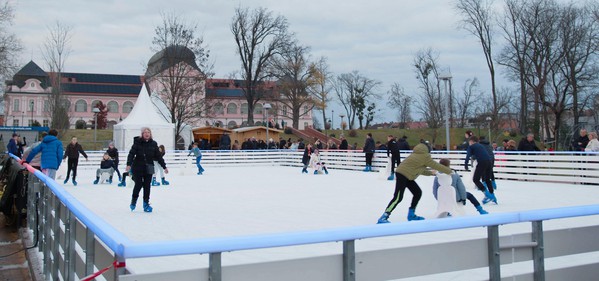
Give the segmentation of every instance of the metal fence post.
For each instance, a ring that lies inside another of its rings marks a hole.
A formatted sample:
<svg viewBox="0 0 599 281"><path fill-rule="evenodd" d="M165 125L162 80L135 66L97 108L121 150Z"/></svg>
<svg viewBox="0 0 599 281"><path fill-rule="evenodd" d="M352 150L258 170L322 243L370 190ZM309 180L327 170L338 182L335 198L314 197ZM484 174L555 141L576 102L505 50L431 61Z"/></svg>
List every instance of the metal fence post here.
<svg viewBox="0 0 599 281"><path fill-rule="evenodd" d="M48 240L51 236L50 213L51 212L50 207L53 200L52 194L49 192L47 192L47 188L45 188L46 191L44 197L44 220L43 225L44 229L43 230L44 236L42 240L43 252L44 256L43 269L44 275L48 276L50 275L51 255L51 251L50 253L51 248Z"/></svg>
<svg viewBox="0 0 599 281"><path fill-rule="evenodd" d="M343 242L343 281L355 281L356 277L355 250L355 240L348 240Z"/></svg>
<svg viewBox="0 0 599 281"><path fill-rule="evenodd" d="M88 228L86 230L86 242L84 251L85 253L85 274L86 276L91 274L94 272L95 254L95 236L92 230Z"/></svg>
<svg viewBox="0 0 599 281"><path fill-rule="evenodd" d="M210 253L209 256L209 281L222 281L221 253L217 253Z"/></svg>
<svg viewBox="0 0 599 281"><path fill-rule="evenodd" d="M542 221L532 221L532 240L538 244L533 248L533 252L534 278L535 281L545 281L544 254L544 247L543 230Z"/></svg>
<svg viewBox="0 0 599 281"><path fill-rule="evenodd" d="M74 280L75 260L75 251L76 219L74 219L71 211L67 208L65 208L66 221L65 226L65 243L66 247L64 252L65 256L65 272L64 277L66 281Z"/></svg>
<svg viewBox="0 0 599 281"><path fill-rule="evenodd" d="M53 229L52 228L53 235L52 258L51 272L52 280L58 280L58 273L60 266L59 259L60 253L60 233L61 229L60 227L61 221L60 217L62 209L62 204L58 198L54 196L54 210L53 225L52 223Z"/></svg>
<svg viewBox="0 0 599 281"><path fill-rule="evenodd" d="M500 266L500 259L499 238L499 234L498 225L492 226L487 226L488 238L487 237L488 245L488 252L489 274L489 280L494 281L501 281Z"/></svg>

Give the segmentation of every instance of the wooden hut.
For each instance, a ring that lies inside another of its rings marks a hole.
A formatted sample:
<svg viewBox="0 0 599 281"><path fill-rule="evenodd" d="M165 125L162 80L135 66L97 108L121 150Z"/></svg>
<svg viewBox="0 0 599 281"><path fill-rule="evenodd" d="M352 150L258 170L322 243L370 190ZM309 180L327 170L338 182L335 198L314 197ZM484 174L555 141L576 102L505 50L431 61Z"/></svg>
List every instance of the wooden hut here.
<svg viewBox="0 0 599 281"><path fill-rule="evenodd" d="M246 127L234 129L231 138L232 144L236 139L240 144L249 138L254 138L257 140L262 140L268 142L266 134L267 128L263 126L254 126L252 127ZM268 138L272 139L277 143L280 135L285 131L281 130L272 128L268 128Z"/></svg>
<svg viewBox="0 0 599 281"><path fill-rule="evenodd" d="M226 128L210 126L203 127L192 129L193 134L194 142L198 142L200 139L205 140L209 143L211 148L216 149L219 147L220 138L223 134L227 133L231 135L231 142L233 142L234 137L231 130Z"/></svg>

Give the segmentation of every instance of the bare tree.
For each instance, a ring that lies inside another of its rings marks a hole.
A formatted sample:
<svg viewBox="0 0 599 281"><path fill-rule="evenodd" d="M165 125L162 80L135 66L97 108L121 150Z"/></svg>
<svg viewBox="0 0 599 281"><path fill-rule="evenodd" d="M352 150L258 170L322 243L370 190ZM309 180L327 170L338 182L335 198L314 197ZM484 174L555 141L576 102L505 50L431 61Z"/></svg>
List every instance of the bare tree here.
<svg viewBox="0 0 599 281"><path fill-rule="evenodd" d="M14 10L12 6L10 6L8 2L0 4L0 78L5 78L9 77L17 70L18 66L17 61L18 55L22 50L21 42L15 35L9 31L9 25L11 25L14 14Z"/></svg>
<svg viewBox="0 0 599 281"><path fill-rule="evenodd" d="M311 64L310 68L311 70L311 77L308 89L313 98L315 108L316 108L322 111L323 120L327 120L326 115L326 109L328 108L328 104L332 99L330 95L331 89L331 84L332 74L328 70L328 66L326 57L321 57L319 60Z"/></svg>
<svg viewBox="0 0 599 281"><path fill-rule="evenodd" d="M374 98L378 97L375 91L381 82L363 76L356 70L350 73L340 74L337 78L334 85L334 89L339 102L344 108L347 114L350 129L354 128L355 120L357 116L359 103L362 98L366 103L370 98Z"/></svg>
<svg viewBox="0 0 599 281"><path fill-rule="evenodd" d="M469 119L473 117L473 112L475 104L478 99L479 101L482 94L479 89L479 82L477 78L469 79L466 80L462 89L463 94L461 98L457 100L457 109L458 121L457 128L464 128L466 125Z"/></svg>
<svg viewBox="0 0 599 281"><path fill-rule="evenodd" d="M293 128L298 129L300 117L309 113L312 109L314 105L312 98L308 91L311 85L314 72L312 71L308 56L309 48L295 44L290 44L284 50L270 60L269 67L269 72L274 77L278 79L278 84L280 96L276 97L277 102L291 109L291 116L285 117L291 117ZM278 110L280 115L282 111Z"/></svg>
<svg viewBox="0 0 599 281"><path fill-rule="evenodd" d="M498 119L497 117L498 111L495 72L493 53L493 14L492 4L494 0L459 0L456 4L456 8L463 17L462 22L462 27L476 37L480 42L485 58L491 79L492 109L492 122L491 127L494 128L497 126L493 123Z"/></svg>
<svg viewBox="0 0 599 281"><path fill-rule="evenodd" d="M288 33L288 26L286 18L282 16L274 16L271 12L264 8L259 8L250 11L249 8L240 8L236 9L230 28L234 36L241 62L242 70L241 76L244 81L243 89L244 95L248 104L248 114L247 121L251 126L254 122L254 117L253 115L255 104L264 97L265 92L262 88L263 84L268 75L266 68L268 62L273 56L281 51L290 41L290 36Z"/></svg>
<svg viewBox="0 0 599 281"><path fill-rule="evenodd" d="M146 80L156 83L157 97L165 106L167 112L161 112L164 117L175 125L175 134L172 138L177 139L186 124L196 123L201 117L207 115L210 107L202 93L204 92L205 80L211 73L212 66L209 60L209 50L205 47L203 37L197 34L197 24L188 22L176 13L162 14L162 21L155 29L151 50L157 52L150 61L146 73Z"/></svg>
<svg viewBox="0 0 599 281"><path fill-rule="evenodd" d="M50 78L52 81L52 92L47 99L49 117L51 118L51 127L57 129L61 135L70 126L70 122L68 114L70 103L67 99L63 97L62 80L62 73L64 72L66 61L72 50L70 44L72 37L72 28L57 21L54 25L48 27L49 34L44 43L41 52L49 70L52 72Z"/></svg>
<svg viewBox="0 0 599 281"><path fill-rule="evenodd" d="M427 123L429 128L439 128L444 120L444 105L447 100L441 93L440 86L438 56L431 48L419 50L414 58L414 65L419 87L422 91L421 99L417 106Z"/></svg>
<svg viewBox="0 0 599 281"><path fill-rule="evenodd" d="M413 102L413 98L409 95L405 94L404 88L398 83L394 83L388 93L389 94L388 101L388 105L396 111L399 123L399 128L402 129L406 128L407 123L412 122L411 113L411 107Z"/></svg>

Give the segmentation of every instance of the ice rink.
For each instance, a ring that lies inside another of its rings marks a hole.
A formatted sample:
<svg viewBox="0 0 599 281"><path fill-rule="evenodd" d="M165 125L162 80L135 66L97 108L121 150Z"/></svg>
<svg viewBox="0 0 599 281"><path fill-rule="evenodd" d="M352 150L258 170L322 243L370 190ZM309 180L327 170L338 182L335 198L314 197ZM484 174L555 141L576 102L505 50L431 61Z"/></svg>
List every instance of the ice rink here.
<svg viewBox="0 0 599 281"><path fill-rule="evenodd" d="M330 170L330 175L301 174L301 168L270 166L236 167L218 168L207 166L204 175L181 176L180 170L172 169L166 177L171 185L152 187L151 203L154 208L154 213L143 213L141 206L141 193L137 209L132 213L129 208L132 186L117 187L116 173L114 183L93 185L96 171L80 169L77 180L79 185L75 187L70 182L65 185L66 190L106 221L134 241L158 241L216 237L240 236L292 232L374 224L392 198L395 182L385 180L377 173L337 170ZM499 180L496 193L499 205L489 204L483 206L490 214L538 209L595 204L599 203L598 186ZM323 244L223 253L223 267L228 265L341 253L341 243ZM356 251L362 251L486 237L487 233L485 228L470 229L361 240L356 241ZM186 256L134 259L127 260L127 266L133 273L145 273L204 267L208 266L208 255L191 255ZM436 210L436 202L432 194L433 177L420 176L417 181L424 192L416 213L432 220ZM599 225L599 216L548 221L543 224L546 230L574 226ZM390 221L396 223L406 222L407 208L412 197L409 191L391 216ZM500 226L500 236L530 231L530 223ZM464 208L467 216L480 216L469 202ZM482 202L483 195L480 191L469 190ZM455 280L465 280L458 275ZM507 267L505 274L510 274Z"/></svg>

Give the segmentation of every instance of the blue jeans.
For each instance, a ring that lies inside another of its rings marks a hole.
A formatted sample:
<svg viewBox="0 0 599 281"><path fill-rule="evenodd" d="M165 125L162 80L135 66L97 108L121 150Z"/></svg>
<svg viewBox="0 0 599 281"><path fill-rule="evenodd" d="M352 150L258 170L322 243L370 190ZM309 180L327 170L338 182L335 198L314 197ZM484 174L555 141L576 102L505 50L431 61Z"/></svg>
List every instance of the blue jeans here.
<svg viewBox="0 0 599 281"><path fill-rule="evenodd" d="M196 164L198 168L198 170L200 173L204 171L204 170L200 163L202 156L198 156L197 158L196 156Z"/></svg>
<svg viewBox="0 0 599 281"><path fill-rule="evenodd" d="M57 170L55 169L51 169L47 168L49 169L42 169L42 172L47 176L53 179L55 179Z"/></svg>

